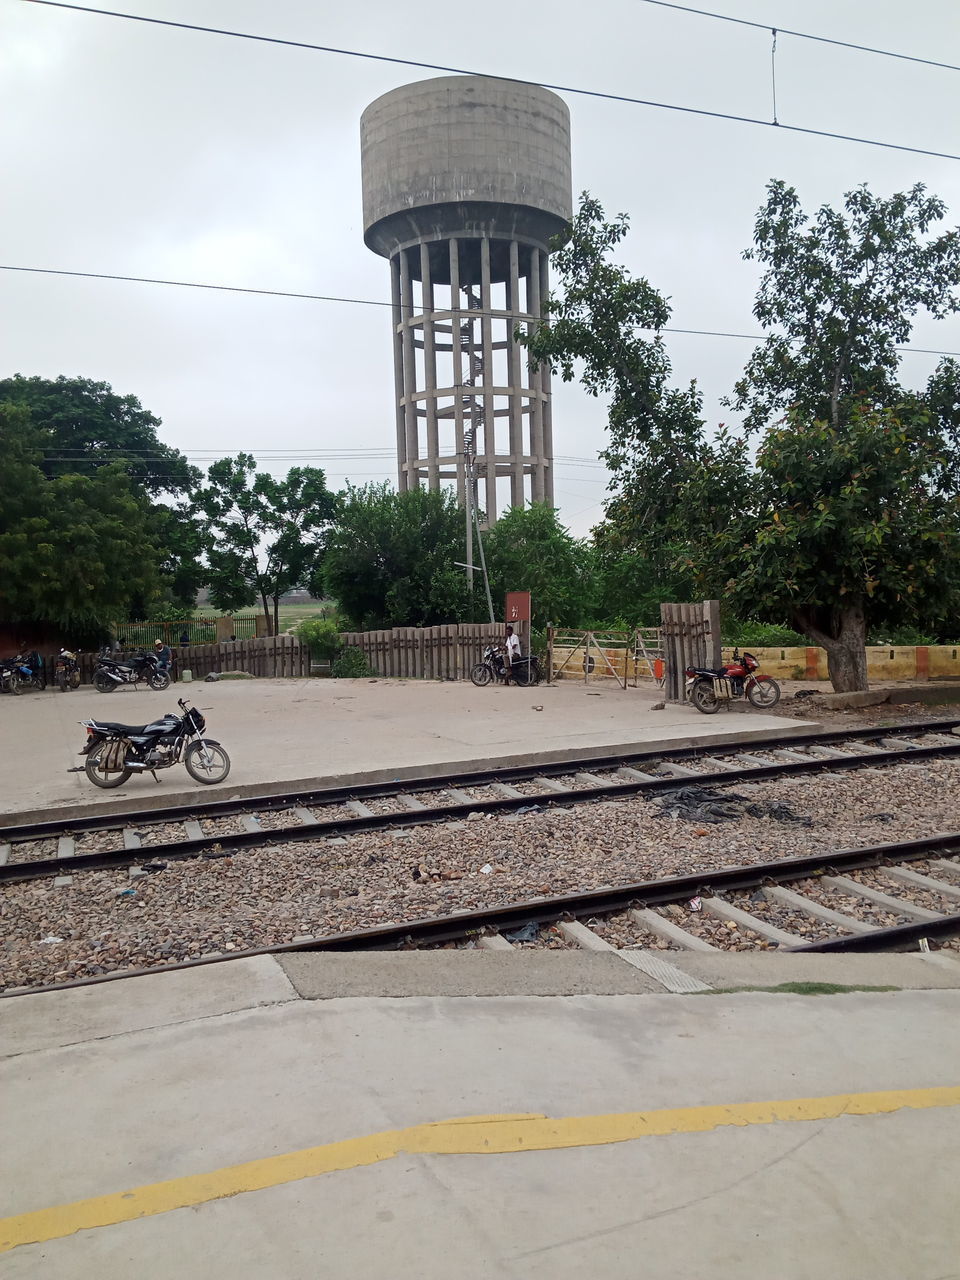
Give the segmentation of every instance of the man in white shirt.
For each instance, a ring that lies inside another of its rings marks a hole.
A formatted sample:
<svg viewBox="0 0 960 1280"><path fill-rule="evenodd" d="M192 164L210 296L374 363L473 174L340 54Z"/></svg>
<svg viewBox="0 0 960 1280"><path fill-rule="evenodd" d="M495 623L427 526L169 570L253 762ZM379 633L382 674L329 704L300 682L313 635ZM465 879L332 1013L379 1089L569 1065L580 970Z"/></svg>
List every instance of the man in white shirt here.
<svg viewBox="0 0 960 1280"><path fill-rule="evenodd" d="M519 639L515 634L511 625L506 626L504 682L509 685L512 664L521 657L521 647Z"/></svg>

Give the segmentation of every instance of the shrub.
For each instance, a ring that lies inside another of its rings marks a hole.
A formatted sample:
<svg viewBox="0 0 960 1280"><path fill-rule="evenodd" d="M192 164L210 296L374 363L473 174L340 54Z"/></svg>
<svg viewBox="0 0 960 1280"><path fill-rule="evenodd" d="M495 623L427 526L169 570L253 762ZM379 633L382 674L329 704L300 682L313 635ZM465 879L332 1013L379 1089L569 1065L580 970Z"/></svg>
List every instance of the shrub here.
<svg viewBox="0 0 960 1280"><path fill-rule="evenodd" d="M782 625L763 623L750 619L739 621L730 618L722 627L722 639L724 644L759 648L807 646L810 642L806 637Z"/></svg>
<svg viewBox="0 0 960 1280"><path fill-rule="evenodd" d="M303 643L307 644L313 657L322 660L334 661L341 652L342 645L337 624L334 619L313 618L302 621L296 628L294 633Z"/></svg>
<svg viewBox="0 0 960 1280"><path fill-rule="evenodd" d="M921 632L913 626L903 626L885 629L867 636L867 645L898 647L904 647L937 645L937 637Z"/></svg>
<svg viewBox="0 0 960 1280"><path fill-rule="evenodd" d="M376 674L369 665L365 656L361 649L352 646L348 646L343 648L333 662L331 669L331 676L335 678L360 678L372 676Z"/></svg>

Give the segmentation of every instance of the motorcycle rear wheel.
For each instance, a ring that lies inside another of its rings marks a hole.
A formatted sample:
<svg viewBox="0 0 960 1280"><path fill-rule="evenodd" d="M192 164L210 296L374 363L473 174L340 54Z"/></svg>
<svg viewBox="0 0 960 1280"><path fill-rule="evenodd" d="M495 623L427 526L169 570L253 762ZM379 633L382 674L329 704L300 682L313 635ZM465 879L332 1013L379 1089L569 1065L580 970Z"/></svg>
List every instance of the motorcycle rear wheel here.
<svg viewBox="0 0 960 1280"><path fill-rule="evenodd" d="M85 761L85 771L90 781L95 785L103 789L114 789L124 784L131 777L131 770L127 769L116 772L105 772L97 767L101 755L106 749L109 744L105 742L91 750Z"/></svg>
<svg viewBox="0 0 960 1280"><path fill-rule="evenodd" d="M704 679L695 684L691 693L691 701L698 711L704 714L713 714L718 712L720 708L720 702L711 684Z"/></svg>
<svg viewBox="0 0 960 1280"><path fill-rule="evenodd" d="M116 686L114 681L104 672L98 670L94 677L94 684L98 692L103 693L108 693L113 691Z"/></svg>
<svg viewBox="0 0 960 1280"><path fill-rule="evenodd" d="M191 743L187 748L184 757L184 764L191 777L200 783L209 784L219 783L225 780L229 773L231 765L230 759L224 748L218 744L203 741ZM204 752L209 758L209 764L204 759Z"/></svg>
<svg viewBox="0 0 960 1280"><path fill-rule="evenodd" d="M10 673L8 690L10 694L16 696L20 695L22 691L20 677L15 671Z"/></svg>
<svg viewBox="0 0 960 1280"><path fill-rule="evenodd" d="M483 687L489 684L493 678L493 672L488 664L482 662L477 664L472 668L470 677L475 686L479 687Z"/></svg>
<svg viewBox="0 0 960 1280"><path fill-rule="evenodd" d="M769 709L777 705L781 696L781 690L779 685L773 678L765 681L752 683L747 692L747 698L754 707L765 709Z"/></svg>
<svg viewBox="0 0 960 1280"><path fill-rule="evenodd" d="M80 687L81 677L79 670L75 670L70 674L69 681L69 687L74 690L78 689Z"/></svg>
<svg viewBox="0 0 960 1280"><path fill-rule="evenodd" d="M67 674L62 671L58 672L56 677L58 686L61 692L66 692L68 688L68 681Z"/></svg>
<svg viewBox="0 0 960 1280"><path fill-rule="evenodd" d="M164 671L158 671L150 676L148 682L150 688L156 691L162 691L168 688L171 682L169 674Z"/></svg>

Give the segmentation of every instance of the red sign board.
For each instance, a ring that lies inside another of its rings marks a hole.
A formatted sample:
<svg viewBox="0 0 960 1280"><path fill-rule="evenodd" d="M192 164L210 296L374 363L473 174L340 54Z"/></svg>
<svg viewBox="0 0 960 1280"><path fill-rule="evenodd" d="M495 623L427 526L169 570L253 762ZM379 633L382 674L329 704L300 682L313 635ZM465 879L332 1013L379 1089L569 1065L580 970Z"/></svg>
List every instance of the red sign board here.
<svg viewBox="0 0 960 1280"><path fill-rule="evenodd" d="M531 600L530 593L525 591L507 593L505 599L505 620L507 624L513 625L531 621Z"/></svg>

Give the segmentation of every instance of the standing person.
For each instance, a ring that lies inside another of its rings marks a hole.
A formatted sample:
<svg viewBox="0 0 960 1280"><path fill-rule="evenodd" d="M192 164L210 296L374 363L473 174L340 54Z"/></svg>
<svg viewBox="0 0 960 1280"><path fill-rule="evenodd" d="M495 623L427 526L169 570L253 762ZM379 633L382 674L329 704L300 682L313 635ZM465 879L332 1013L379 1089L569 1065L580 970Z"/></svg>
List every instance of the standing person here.
<svg viewBox="0 0 960 1280"><path fill-rule="evenodd" d="M515 634L512 626L508 625L506 628L504 682L508 685L510 681L511 670L513 663L521 658L521 647L519 639Z"/></svg>
<svg viewBox="0 0 960 1280"><path fill-rule="evenodd" d="M189 646L190 640L189 631L185 630L181 634L179 640L179 646L184 647Z"/></svg>

